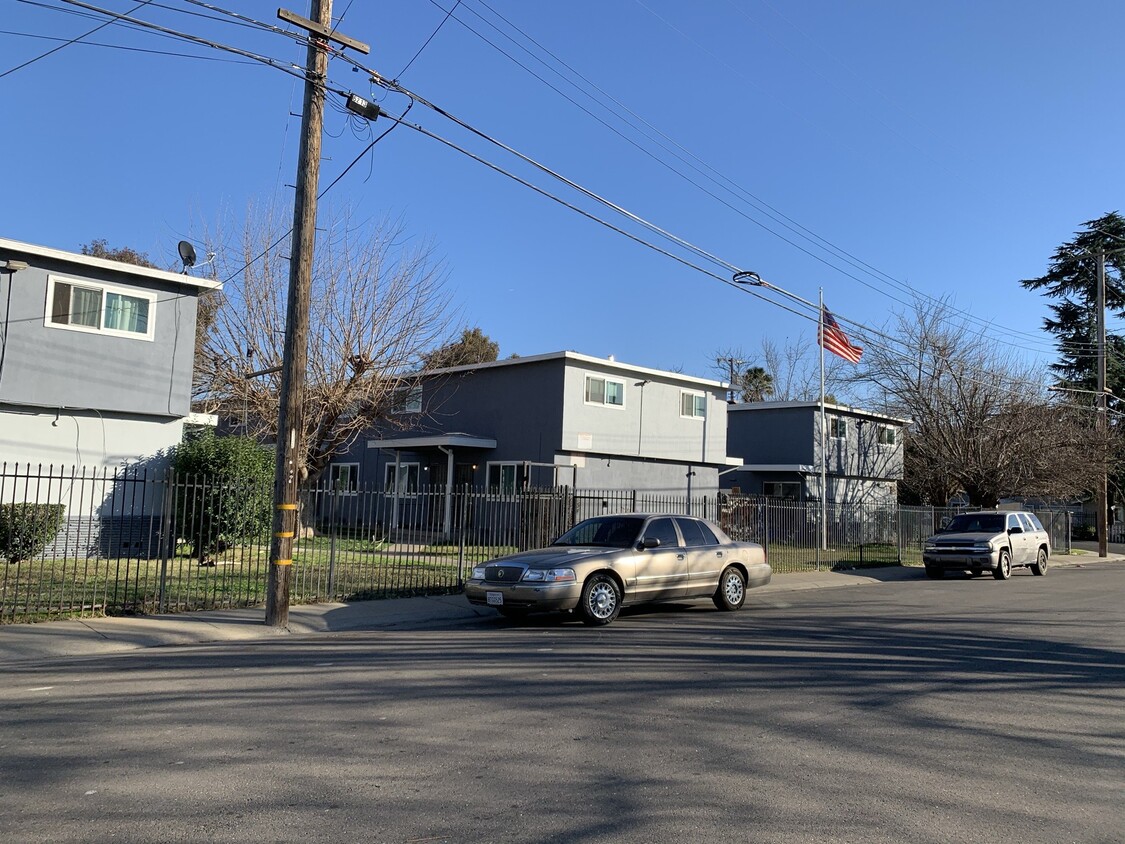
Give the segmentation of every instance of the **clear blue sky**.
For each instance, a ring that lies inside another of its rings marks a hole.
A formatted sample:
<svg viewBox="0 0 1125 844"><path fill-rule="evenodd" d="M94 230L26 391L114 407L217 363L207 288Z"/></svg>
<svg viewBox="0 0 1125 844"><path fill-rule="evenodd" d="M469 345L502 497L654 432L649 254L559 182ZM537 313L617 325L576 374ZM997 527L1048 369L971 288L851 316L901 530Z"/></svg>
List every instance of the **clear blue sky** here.
<svg viewBox="0 0 1125 844"><path fill-rule="evenodd" d="M1045 303L1017 280L1044 273L1050 253L1085 221L1123 207L1121 73L1112 35L1125 27L1125 4L1111 0L907 3L756 0L575 0L565 3L465 0L435 34L455 0L335 0L340 32L371 44L372 55L354 57L480 129L711 254L813 301L823 286L826 303L843 319L878 327L903 298L902 283L930 296L947 296L1042 362L1055 358L1051 341L1040 332ZM3 106L1 236L71 250L96 238L147 252L160 265L174 267L179 239L198 239L204 225L252 201L291 200L302 84L288 74L214 50L112 24L88 41L179 54L174 56L77 43L0 79ZM367 217L400 216L412 236L435 243L464 325L478 325L509 354L531 355L564 349L706 376L715 350L735 346L754 354L764 338L815 337L815 326L590 222L407 127L398 127L328 193L324 201ZM102 21L60 0L0 0L0 75ZM135 13L147 21L301 65L305 50L284 36L241 25L182 0L159 0ZM419 104L407 118L656 243L660 240L531 170ZM371 140L328 109L321 185L331 181ZM329 67L332 84L375 97L388 112L401 113L408 100L379 90L337 58ZM225 6L277 26L276 4L230 2ZM102 0L98 4L124 14L140 1ZM853 256L860 268L822 247L816 237ZM302 0L286 7L307 16Z"/></svg>

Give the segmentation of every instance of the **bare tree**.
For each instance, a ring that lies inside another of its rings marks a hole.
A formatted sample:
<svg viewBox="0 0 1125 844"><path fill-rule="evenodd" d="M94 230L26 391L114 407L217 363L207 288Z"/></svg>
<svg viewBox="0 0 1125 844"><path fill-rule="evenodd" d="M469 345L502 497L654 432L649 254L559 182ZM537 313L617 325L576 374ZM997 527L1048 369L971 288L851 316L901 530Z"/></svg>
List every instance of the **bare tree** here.
<svg viewBox="0 0 1125 844"><path fill-rule="evenodd" d="M418 377L418 361L447 334L449 298L444 290L444 273L428 246L408 246L400 221L356 225L346 213L322 221L317 240L310 314L307 384L304 400L302 475L316 480L334 455L343 452L370 425L406 418L391 412L402 407ZM244 424L248 435L275 438L289 268L285 255L287 217L271 208L249 209L239 239L208 238L215 278L230 279L206 337L196 398Z"/></svg>
<svg viewBox="0 0 1125 844"><path fill-rule="evenodd" d="M761 355L766 370L772 378L773 398L779 401L818 401L820 396L820 350L816 342L815 327L810 338L786 339L781 346L767 338L763 338ZM833 355L825 355L825 392L835 397L847 391L848 384L846 368L851 366Z"/></svg>
<svg viewBox="0 0 1125 844"><path fill-rule="evenodd" d="M1021 363L1009 350L995 342L996 335L955 319L949 305L917 302L911 311L897 313L882 331L882 338L867 338L858 377L869 383L890 409L911 419L905 450L905 484L920 500L943 505L954 490L964 490L973 506L995 506L1000 497L1018 495L1070 497L1089 489L1093 478L1103 468L1107 447L1096 430L1090 408L1055 399L1044 389L1042 368Z"/></svg>

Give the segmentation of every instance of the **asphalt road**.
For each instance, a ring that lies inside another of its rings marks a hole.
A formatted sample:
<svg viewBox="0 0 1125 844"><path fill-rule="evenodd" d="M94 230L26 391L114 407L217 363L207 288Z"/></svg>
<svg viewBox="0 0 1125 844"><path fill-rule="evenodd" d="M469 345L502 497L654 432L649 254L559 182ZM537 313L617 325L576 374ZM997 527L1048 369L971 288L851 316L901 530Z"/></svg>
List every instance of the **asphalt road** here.
<svg viewBox="0 0 1125 844"><path fill-rule="evenodd" d="M705 603L627 613L605 630L547 617L519 625L492 618L455 630L384 631L147 650L9 668L0 687L0 839L13 842L344 842L986 842L1125 842L1125 564L1052 569L1044 579L1020 571L1008 582L960 577L753 596L742 614L720 614Z"/></svg>

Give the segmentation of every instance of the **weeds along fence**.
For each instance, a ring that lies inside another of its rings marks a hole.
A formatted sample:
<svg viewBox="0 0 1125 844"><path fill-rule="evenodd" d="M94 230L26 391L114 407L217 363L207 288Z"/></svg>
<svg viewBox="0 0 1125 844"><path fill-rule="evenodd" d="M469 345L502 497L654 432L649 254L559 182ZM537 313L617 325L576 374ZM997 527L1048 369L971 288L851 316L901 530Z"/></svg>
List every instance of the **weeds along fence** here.
<svg viewBox="0 0 1125 844"><path fill-rule="evenodd" d="M922 543L953 511L925 508L831 505L822 529L819 505L747 496L678 496L633 490L531 489L509 492L476 487L336 488L317 484L300 490L300 529L293 551L292 603L338 601L458 592L473 565L497 556L544 545L585 517L624 512L663 512L698 515L720 523L733 538L762 543L776 572L795 572L825 568L920 563ZM2 464L0 468L0 624L84 616L162 613L262 605L266 597L271 535L272 489L262 484L224 482L147 467L101 470ZM1069 531L1065 513L1039 512L1058 551L1069 550Z"/></svg>

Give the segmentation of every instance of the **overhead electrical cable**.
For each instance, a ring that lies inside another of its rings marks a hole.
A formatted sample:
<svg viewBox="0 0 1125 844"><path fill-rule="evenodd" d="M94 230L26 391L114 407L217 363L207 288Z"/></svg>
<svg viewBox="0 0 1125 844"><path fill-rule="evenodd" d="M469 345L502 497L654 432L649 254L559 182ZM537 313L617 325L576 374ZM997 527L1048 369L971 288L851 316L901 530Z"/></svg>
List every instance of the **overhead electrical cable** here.
<svg viewBox="0 0 1125 844"><path fill-rule="evenodd" d="M224 50L270 66L303 80L306 79L307 74L305 69L291 63L285 63L281 61L180 31L164 27L76 0L62 0L62 2L107 15L117 20L124 20L141 27L215 49Z"/></svg>
<svg viewBox="0 0 1125 844"><path fill-rule="evenodd" d="M681 151L684 155L669 147L615 111L611 110L618 118L688 166L790 231L852 266L909 294L936 302L935 298L865 262L812 231L722 174L569 65L497 11L484 0L475 0L477 4L485 8L549 56L569 72ZM779 239L834 270L901 304L911 304L898 297L873 287L870 283L801 246L782 234L730 204L596 116L564 92L544 79L457 16L453 16L459 23L475 35L593 118L695 186ZM465 9L573 86L580 87L466 4ZM1041 352L1047 344L1040 335L1012 328L1005 328L1010 334L1023 336L1036 347L1020 346L1028 351ZM965 310L949 306L974 322L990 325L994 324ZM442 9L435 0L429 1ZM596 97L584 92L596 102Z"/></svg>
<svg viewBox="0 0 1125 844"><path fill-rule="evenodd" d="M42 54L20 64L0 74L0 79L27 67L58 52L66 47L76 43L110 25L116 21L109 20L86 32ZM129 15L149 4L153 0L143 0L129 11Z"/></svg>

